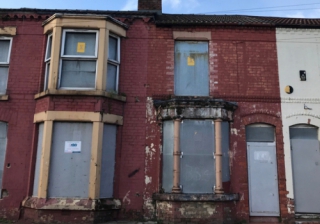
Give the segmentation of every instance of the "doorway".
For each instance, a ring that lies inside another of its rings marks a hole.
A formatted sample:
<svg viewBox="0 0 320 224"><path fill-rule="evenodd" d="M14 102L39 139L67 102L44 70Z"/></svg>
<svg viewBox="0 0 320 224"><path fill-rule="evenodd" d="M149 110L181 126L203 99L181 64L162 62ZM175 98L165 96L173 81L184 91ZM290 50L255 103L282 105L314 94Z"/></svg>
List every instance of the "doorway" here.
<svg viewBox="0 0 320 224"><path fill-rule="evenodd" d="M276 153L275 134L274 127L269 125L261 124L246 126L247 155L248 165L249 193L249 200L250 216L280 216L279 205L278 181L277 168L277 160Z"/></svg>
<svg viewBox="0 0 320 224"><path fill-rule="evenodd" d="M296 126L290 127L290 138L292 159L293 179L295 210L296 213L320 213L320 155L319 151L318 128L313 126L307 125L298 125Z"/></svg>

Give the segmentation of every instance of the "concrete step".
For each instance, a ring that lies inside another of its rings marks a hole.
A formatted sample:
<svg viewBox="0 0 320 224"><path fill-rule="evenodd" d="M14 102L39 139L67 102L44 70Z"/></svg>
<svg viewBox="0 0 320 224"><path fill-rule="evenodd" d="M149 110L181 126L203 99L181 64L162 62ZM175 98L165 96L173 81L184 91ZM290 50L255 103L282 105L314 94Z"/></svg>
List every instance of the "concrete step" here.
<svg viewBox="0 0 320 224"><path fill-rule="evenodd" d="M320 219L303 219L299 220L297 220L296 219L295 224L320 224Z"/></svg>

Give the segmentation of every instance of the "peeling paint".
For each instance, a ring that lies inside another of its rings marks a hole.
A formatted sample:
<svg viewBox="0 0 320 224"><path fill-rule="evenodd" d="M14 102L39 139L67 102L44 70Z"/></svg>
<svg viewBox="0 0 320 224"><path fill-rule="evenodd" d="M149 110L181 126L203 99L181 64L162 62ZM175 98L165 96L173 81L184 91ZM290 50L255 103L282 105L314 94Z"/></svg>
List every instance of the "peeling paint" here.
<svg viewBox="0 0 320 224"><path fill-rule="evenodd" d="M232 172L233 164L233 163L236 158L237 149L236 151L237 147L237 142L234 142L232 148L233 149L229 151L229 159L230 157L229 161L230 161L229 163L230 173Z"/></svg>
<svg viewBox="0 0 320 224"><path fill-rule="evenodd" d="M146 176L145 177L145 184L147 185L151 183L152 181L152 177Z"/></svg>
<svg viewBox="0 0 320 224"><path fill-rule="evenodd" d="M230 131L231 129L231 134L238 135L238 130L235 128L231 128Z"/></svg>
<svg viewBox="0 0 320 224"><path fill-rule="evenodd" d="M200 219L205 218L209 218L216 213L216 205L207 203L199 202L195 203L183 203L179 209L181 216L189 218L196 218Z"/></svg>
<svg viewBox="0 0 320 224"><path fill-rule="evenodd" d="M146 108L146 117L148 122L150 122L155 119L152 118L156 115L156 111L154 116L153 114L153 101L151 97L147 97Z"/></svg>
<svg viewBox="0 0 320 224"><path fill-rule="evenodd" d="M288 213L290 214L294 214L295 213L294 208L294 206L292 202L292 199L288 198L287 199L287 205Z"/></svg>
<svg viewBox="0 0 320 224"><path fill-rule="evenodd" d="M126 194L123 199L123 203L127 202L128 206L131 202L130 198L129 200L130 189Z"/></svg>
<svg viewBox="0 0 320 224"><path fill-rule="evenodd" d="M148 219L152 218L152 217L155 213L155 204L154 206L153 201L151 197L149 197L145 196L144 199L144 208L149 212L144 215L146 219Z"/></svg>
<svg viewBox="0 0 320 224"><path fill-rule="evenodd" d="M240 199L240 201L243 201L244 199L244 193L242 193Z"/></svg>

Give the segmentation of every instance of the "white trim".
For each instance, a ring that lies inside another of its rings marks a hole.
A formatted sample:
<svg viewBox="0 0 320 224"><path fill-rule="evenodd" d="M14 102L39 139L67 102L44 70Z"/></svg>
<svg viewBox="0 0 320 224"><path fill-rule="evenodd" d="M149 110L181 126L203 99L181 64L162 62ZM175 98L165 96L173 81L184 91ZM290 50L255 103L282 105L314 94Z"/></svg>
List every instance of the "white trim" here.
<svg viewBox="0 0 320 224"><path fill-rule="evenodd" d="M46 62L45 73L44 88L44 92L47 88L48 90L48 78L49 74L48 67L51 62L50 60Z"/></svg>
<svg viewBox="0 0 320 224"><path fill-rule="evenodd" d="M117 61L113 60L114 59L109 59L109 50L108 53L108 61L112 61L116 62L120 64L120 37L114 34L110 33L109 34L109 38L110 36L112 37L116 39L117 39ZM109 39L108 42L109 44Z"/></svg>
<svg viewBox="0 0 320 224"><path fill-rule="evenodd" d="M73 29L64 29L62 34L60 58L59 63L59 73L57 85L56 89L75 90L95 90L97 85L97 79L98 59L98 55L99 35L99 31L97 30L74 29ZM91 88L75 87L61 87L61 85L62 65L63 61L69 61L67 60L74 61L95 61L96 65L95 74L95 81L94 79L95 86ZM85 33L95 33L96 35L95 50L95 54L94 56L86 55L80 56L82 55L64 55L66 36L67 31L68 32Z"/></svg>
<svg viewBox="0 0 320 224"><path fill-rule="evenodd" d="M65 29L63 30L62 39L61 50L60 57L65 58L97 58L98 53L98 49L99 31L97 30L91 30L75 29L77 30L71 29ZM95 33L96 35L95 49L95 53L92 57L92 55L66 55L64 54L65 46L66 37L66 33L69 33L67 32L86 33Z"/></svg>
<svg viewBox="0 0 320 224"><path fill-rule="evenodd" d="M48 52L49 46L49 40L51 37L51 44L50 49L51 47L51 54L52 52L52 45L53 37L52 33L48 35L47 38L46 50L45 55L45 60L44 61L46 62L50 60L51 60L51 55L50 53L49 58L46 58Z"/></svg>
<svg viewBox="0 0 320 224"><path fill-rule="evenodd" d="M3 40L9 40L9 47L7 61L5 62L0 62L0 65L9 65L10 63L11 50L12 46L12 39L13 39L12 37L8 37L0 36L0 41Z"/></svg>
<svg viewBox="0 0 320 224"><path fill-rule="evenodd" d="M117 69L116 74L116 82L115 91L118 92L119 80L120 61L120 45L121 41L120 37L114 34L110 33L109 32L108 41L108 50L109 48L109 38L112 37L116 39L117 41L117 61L112 59L109 59L109 49L108 52L108 56L107 67L109 63L116 66ZM106 74L106 82L108 82L107 78L108 76L108 74Z"/></svg>
<svg viewBox="0 0 320 224"><path fill-rule="evenodd" d="M97 75L98 63L97 59L95 60L69 60L61 58L60 57L59 63L60 61L59 72L59 76L57 89L74 90L95 90L97 85ZM95 86L91 88L79 87L61 87L61 81L62 65L63 61L95 61L96 63L96 67L95 72L96 70L95 77L95 82L94 80Z"/></svg>
<svg viewBox="0 0 320 224"><path fill-rule="evenodd" d="M108 61L107 65L108 67L108 64L112 64L112 65L116 66L117 71L116 72L116 90L114 91L118 92L118 88L119 74L119 70L120 64L116 63L115 63L112 61ZM106 74L107 76L108 78L108 74Z"/></svg>
<svg viewBox="0 0 320 224"><path fill-rule="evenodd" d="M48 71L48 67L51 62L52 47L53 43L52 44L53 38L53 37L52 33L47 36L47 40L45 56L45 61L44 59L45 65L45 71L44 88L43 87L44 91L47 89L48 89L48 83L49 75L50 71ZM50 53L49 58L46 58L48 51L49 47L50 48L51 54ZM49 46L50 41L49 41L50 39L51 37L51 46Z"/></svg>

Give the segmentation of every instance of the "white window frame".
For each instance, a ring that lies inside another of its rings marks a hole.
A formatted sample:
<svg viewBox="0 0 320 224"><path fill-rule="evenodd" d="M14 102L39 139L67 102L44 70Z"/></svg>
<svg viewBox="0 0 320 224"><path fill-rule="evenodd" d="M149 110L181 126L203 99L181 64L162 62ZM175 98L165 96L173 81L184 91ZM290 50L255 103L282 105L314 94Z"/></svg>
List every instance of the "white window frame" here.
<svg viewBox="0 0 320 224"><path fill-rule="evenodd" d="M97 30L93 30L73 29L64 29L63 31L61 43L60 63L59 68L59 74L58 89L78 90L91 90L96 89L97 74L98 62L98 53L99 35L99 31ZM93 58L96 62L96 66L95 83L95 87L93 88L73 87L61 87L61 82L62 64L63 60L73 60L71 59L76 59L81 61L85 61L87 60L91 61ZM96 35L95 55L93 56L70 55L64 55L66 36L67 32L80 33L95 33Z"/></svg>
<svg viewBox="0 0 320 224"><path fill-rule="evenodd" d="M9 69L10 61L11 54L12 44L12 39L13 39L12 37L0 36L0 41L3 40L7 40L11 41L9 43L9 49L8 54L7 61L3 62L0 62L0 67L8 67ZM9 70L8 70L6 87L6 91L7 93L7 88L9 77ZM0 93L0 95L4 95L2 94ZM5 92L4 96L6 94Z"/></svg>
<svg viewBox="0 0 320 224"><path fill-rule="evenodd" d="M116 78L116 90L114 91L118 92L119 75L120 61L120 46L121 40L120 42L120 37L111 33L110 32L108 39L108 46L109 44L109 38L112 37L116 39L117 39L117 60L110 59L109 56L109 50L108 53L108 65L109 63L117 67ZM108 82L108 80L106 77L106 82ZM108 78L108 73L107 76Z"/></svg>
<svg viewBox="0 0 320 224"><path fill-rule="evenodd" d="M44 92L47 88L48 90L48 82L49 74L48 67L51 63L51 53L47 59L47 55L49 47L51 47L51 52L52 54L52 50L53 42L52 44L53 39L53 35L51 34L50 33L47 37L47 42L46 46L45 59L44 61L46 65L45 68L45 73L44 88ZM51 46L49 46L50 41L49 41L50 39L51 37Z"/></svg>

